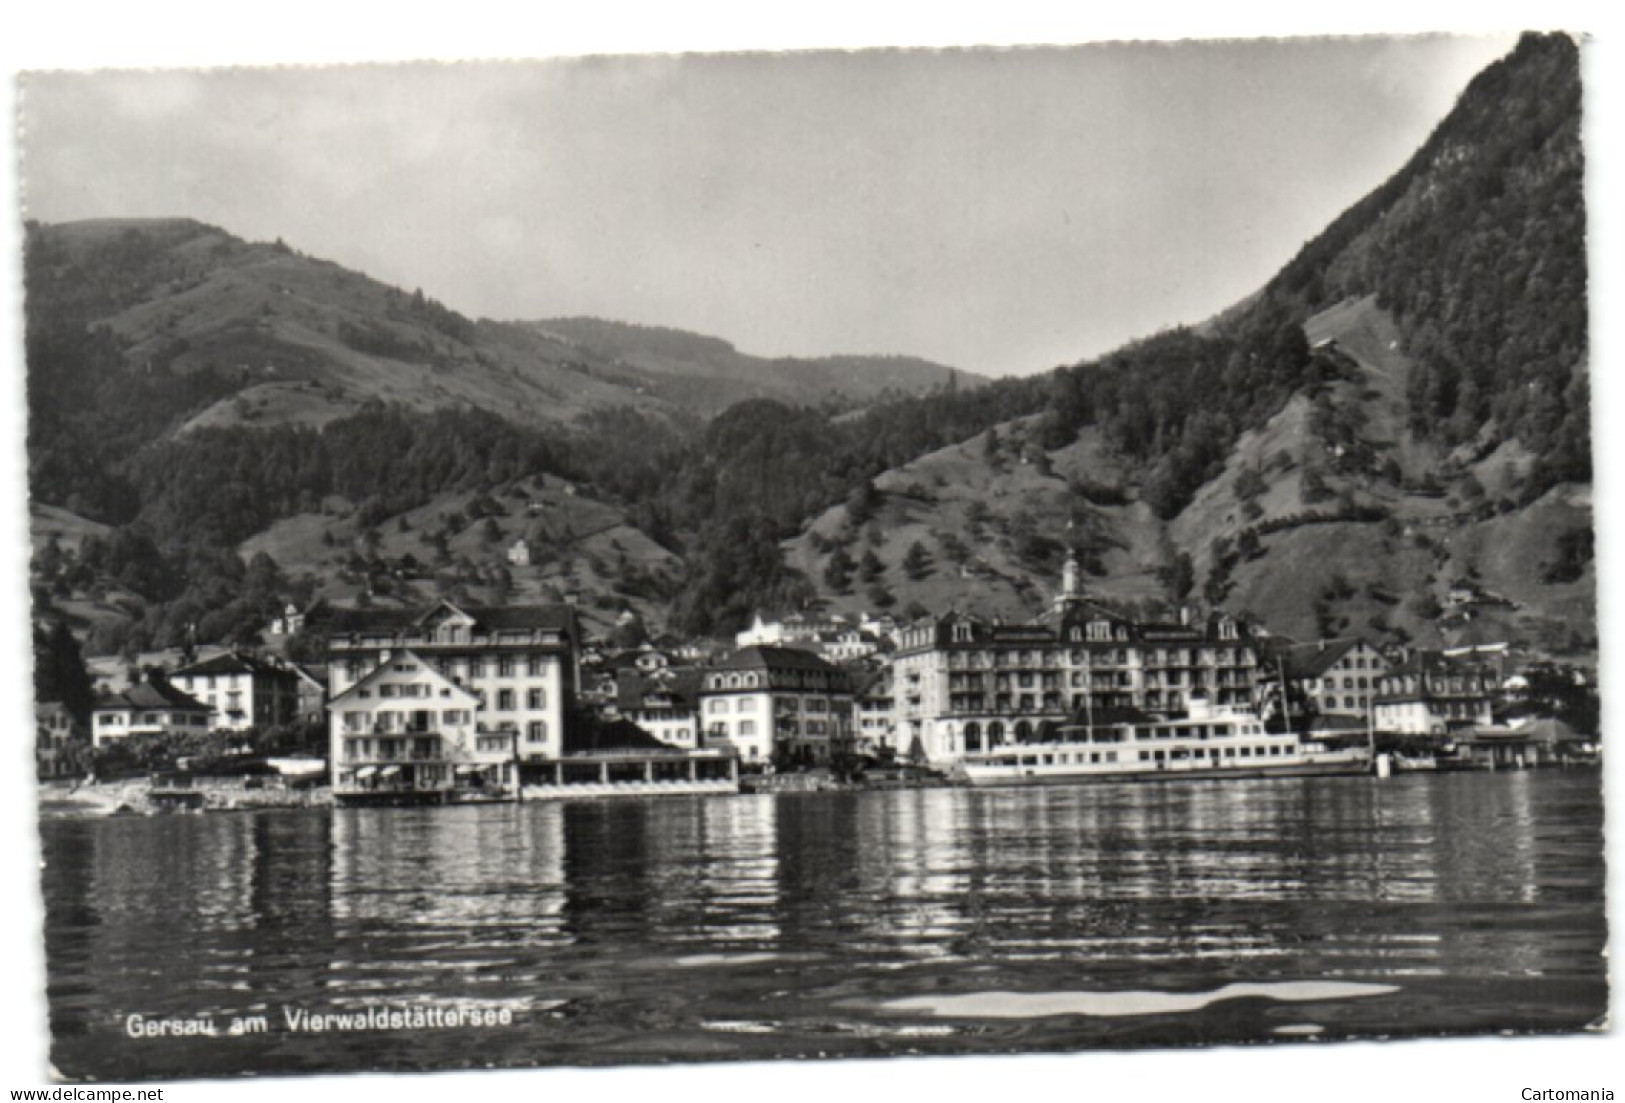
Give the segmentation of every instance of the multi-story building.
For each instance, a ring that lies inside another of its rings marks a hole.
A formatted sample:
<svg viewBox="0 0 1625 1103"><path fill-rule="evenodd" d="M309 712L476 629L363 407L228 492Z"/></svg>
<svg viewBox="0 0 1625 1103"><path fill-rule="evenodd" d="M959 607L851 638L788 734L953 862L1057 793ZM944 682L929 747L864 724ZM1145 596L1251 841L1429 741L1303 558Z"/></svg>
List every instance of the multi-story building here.
<svg viewBox="0 0 1625 1103"><path fill-rule="evenodd" d="M160 676L155 675L121 692L100 697L94 707L92 717L92 739L94 747L101 748L130 737L143 735L161 737L204 734L208 731L213 709L177 689Z"/></svg>
<svg viewBox="0 0 1625 1103"><path fill-rule="evenodd" d="M45 780L62 777L72 772L73 767L71 750L78 728L72 714L61 701L39 702L35 708L36 736L36 765L38 779Z"/></svg>
<svg viewBox="0 0 1625 1103"><path fill-rule="evenodd" d="M416 799L443 800L459 794L510 796L518 785L518 731L512 727L488 726L479 720L482 704L479 693L460 684L439 669L437 663L409 648L396 648L330 701L330 758L334 797L346 801Z"/></svg>
<svg viewBox="0 0 1625 1103"><path fill-rule="evenodd" d="M887 663L877 667L853 672L858 749L866 753L898 752L895 736L895 727L893 685L893 668Z"/></svg>
<svg viewBox="0 0 1625 1103"><path fill-rule="evenodd" d="M1498 683L1494 670L1487 665L1446 657L1435 652L1417 651L1382 675L1373 705L1374 725L1378 732L1402 735L1425 735L1440 736L1493 725L1492 699Z"/></svg>
<svg viewBox="0 0 1625 1103"><path fill-rule="evenodd" d="M897 743L904 752L942 766L973 752L1008 743L1043 739L1060 725L1123 708L1166 714L1183 714L1194 697L1219 706L1253 705L1259 666L1257 638L1248 625L1222 614L1201 623L1136 623L1079 596L1076 563L1069 561L1061 595L1049 615L1031 624L1007 625L953 613L903 628L895 657L893 690Z"/></svg>
<svg viewBox="0 0 1625 1103"><path fill-rule="evenodd" d="M1287 677L1321 715L1358 717L1363 720L1369 717L1381 677L1391 665L1377 648L1360 637L1349 637L1287 647L1280 650L1278 656Z"/></svg>
<svg viewBox="0 0 1625 1103"><path fill-rule="evenodd" d="M511 735L517 744L516 755L521 761L555 761L562 755L565 717L579 691L578 630L573 607L565 605L462 608L444 601L426 610L381 609L335 611L329 627L328 660L330 734L335 764L339 761L342 714L357 698L345 696L370 674L408 650L453 687L470 695L472 735Z"/></svg>
<svg viewBox="0 0 1625 1103"><path fill-rule="evenodd" d="M628 720L667 745L686 750L697 749L700 744L699 692L704 678L703 672L695 669L658 666L646 670L635 667L617 671L617 694L612 710L615 715Z"/></svg>
<svg viewBox="0 0 1625 1103"><path fill-rule="evenodd" d="M299 720L307 723L324 719L328 693L325 665L318 667L294 663L292 668L296 677L296 708Z"/></svg>
<svg viewBox="0 0 1625 1103"><path fill-rule="evenodd" d="M700 697L706 747L733 747L743 763L766 763L776 755L801 763L827 763L834 754L853 748L853 696L847 673L810 652L784 647L752 646L737 651L705 671Z"/></svg>
<svg viewBox="0 0 1625 1103"><path fill-rule="evenodd" d="M300 676L291 668L237 652L225 652L178 669L169 676L170 682L193 698L210 706L213 711L211 726L213 730L239 732L257 729L262 731L293 723L299 718Z"/></svg>

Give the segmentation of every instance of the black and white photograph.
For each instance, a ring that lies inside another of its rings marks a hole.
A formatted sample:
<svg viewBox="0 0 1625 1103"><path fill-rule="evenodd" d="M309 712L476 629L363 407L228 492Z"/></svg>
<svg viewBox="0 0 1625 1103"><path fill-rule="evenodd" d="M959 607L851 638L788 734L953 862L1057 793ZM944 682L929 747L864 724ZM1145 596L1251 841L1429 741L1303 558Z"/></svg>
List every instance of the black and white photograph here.
<svg viewBox="0 0 1625 1103"><path fill-rule="evenodd" d="M510 58L339 59L327 64L19 65L14 81L13 559L6 561L19 834L23 1010L43 1052L11 1069L16 1085L172 1084L379 1075L383 1090L467 1071L531 1092L582 1068L645 1069L638 1091L702 1092L678 1067L755 1068L730 1090L782 1090L794 1061L860 1066L899 1090L957 1098L954 1067L991 1089L1049 1061L1058 1091L1090 1096L1091 1062L1181 1060L1187 1095L1243 1053L1250 1079L1219 1098L1345 1098L1305 1077L1424 1050L1469 1076L1482 1053L1531 1055L1498 1089L1508 1099L1610 1099L1625 1086L1597 1058L1611 1031L1605 818L1607 600L1603 389L1592 40L1525 20L1498 30L941 42L577 51L515 40Z"/></svg>

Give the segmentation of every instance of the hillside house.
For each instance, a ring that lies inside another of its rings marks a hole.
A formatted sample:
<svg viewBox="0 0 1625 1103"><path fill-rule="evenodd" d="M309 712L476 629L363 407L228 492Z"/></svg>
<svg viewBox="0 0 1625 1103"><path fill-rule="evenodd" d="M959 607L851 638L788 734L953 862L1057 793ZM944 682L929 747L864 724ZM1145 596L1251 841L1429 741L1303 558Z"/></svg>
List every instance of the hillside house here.
<svg viewBox="0 0 1625 1103"><path fill-rule="evenodd" d="M506 555L507 561L511 566L522 567L529 567L532 562L531 551L528 543L524 537L519 537L508 547Z"/></svg>

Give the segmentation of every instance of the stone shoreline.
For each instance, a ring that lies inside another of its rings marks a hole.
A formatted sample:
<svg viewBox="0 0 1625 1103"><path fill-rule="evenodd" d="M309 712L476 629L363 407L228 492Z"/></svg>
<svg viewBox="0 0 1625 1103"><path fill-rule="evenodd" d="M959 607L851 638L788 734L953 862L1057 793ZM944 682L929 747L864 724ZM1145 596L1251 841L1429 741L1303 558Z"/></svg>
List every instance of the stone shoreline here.
<svg viewBox="0 0 1625 1103"><path fill-rule="evenodd" d="M92 818L123 814L147 815L181 811L232 811L277 808L302 808L329 807L333 801L328 785L296 789L281 787L248 788L241 780L200 779L185 787L160 786L145 778L120 781L76 784L51 782L40 785L38 795L40 816L54 818Z"/></svg>

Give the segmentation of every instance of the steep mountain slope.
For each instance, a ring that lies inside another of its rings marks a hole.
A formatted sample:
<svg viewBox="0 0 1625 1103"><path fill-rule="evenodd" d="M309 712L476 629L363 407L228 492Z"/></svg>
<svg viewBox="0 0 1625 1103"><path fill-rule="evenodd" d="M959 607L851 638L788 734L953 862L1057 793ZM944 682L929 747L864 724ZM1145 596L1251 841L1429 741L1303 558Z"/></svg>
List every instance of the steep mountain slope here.
<svg viewBox="0 0 1625 1103"><path fill-rule="evenodd" d="M952 484L986 488L979 525L947 501L910 504L906 520L934 561L948 532L989 562L1006 597L995 611L1009 615L1037 613L1058 574L1055 555L1004 556L1002 544L1013 535L1028 549L1071 542L1098 571L1090 586L1104 598L1144 599L1146 579L1157 578L1162 602L1197 601L1255 615L1275 631L1308 637L1350 631L1432 643L1510 635L1554 652L1583 654L1595 647L1594 567L1591 563L1584 233L1577 50L1566 37L1528 35L1514 52L1472 82L1455 109L1404 168L1307 245L1266 288L1195 330L1173 330L1054 375L1043 417L997 428L1006 440L1022 439L1026 462L1061 473L1081 445L1092 456L1070 497L1026 476L1012 479L996 451L957 448ZM841 592L838 548L850 556L852 526L827 513L787 550L834 604L864 599ZM978 585L970 571L956 589L884 558L886 598L900 608L964 603ZM930 457L875 480L883 487L942 461ZM1465 586L1483 591L1486 599L1450 604ZM1149 549L1125 562L1121 547Z"/></svg>

